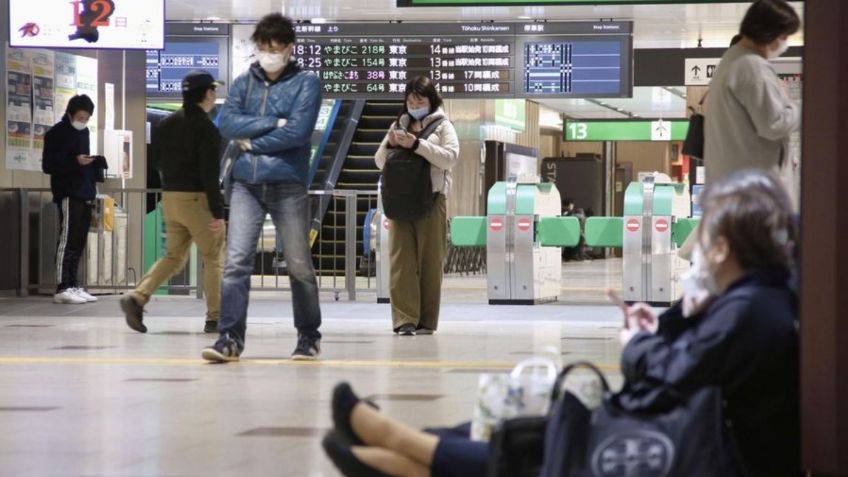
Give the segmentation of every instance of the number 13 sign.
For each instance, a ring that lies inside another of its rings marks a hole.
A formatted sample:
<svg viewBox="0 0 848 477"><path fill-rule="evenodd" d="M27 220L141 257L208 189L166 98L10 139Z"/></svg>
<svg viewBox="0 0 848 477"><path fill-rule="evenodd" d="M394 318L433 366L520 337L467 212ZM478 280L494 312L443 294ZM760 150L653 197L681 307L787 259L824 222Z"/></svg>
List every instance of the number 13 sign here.
<svg viewBox="0 0 848 477"><path fill-rule="evenodd" d="M162 49L164 45L164 0L9 0L11 41L9 46L16 47L129 49Z"/></svg>

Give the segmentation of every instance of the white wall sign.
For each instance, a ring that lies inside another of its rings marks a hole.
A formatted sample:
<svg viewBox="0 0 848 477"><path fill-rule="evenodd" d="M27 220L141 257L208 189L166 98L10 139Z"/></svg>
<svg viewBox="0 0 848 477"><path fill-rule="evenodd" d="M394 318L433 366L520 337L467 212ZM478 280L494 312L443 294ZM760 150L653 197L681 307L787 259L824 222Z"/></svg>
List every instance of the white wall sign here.
<svg viewBox="0 0 848 477"><path fill-rule="evenodd" d="M115 128L115 85L111 83L104 83L104 103L103 107L105 119L104 130L111 130Z"/></svg>
<svg viewBox="0 0 848 477"><path fill-rule="evenodd" d="M671 141L671 123L663 120L659 120L657 121L651 121L651 141Z"/></svg>
<svg viewBox="0 0 848 477"><path fill-rule="evenodd" d="M720 58L687 58L685 61L685 86L705 86L709 84L720 62Z"/></svg>
<svg viewBox="0 0 848 477"><path fill-rule="evenodd" d="M131 179L133 168L133 132L129 130L106 130L104 133L104 156L106 157L109 167L106 172L106 177L115 178Z"/></svg>
<svg viewBox="0 0 848 477"><path fill-rule="evenodd" d="M76 48L117 49L162 49L164 45L165 0L80 0L58 1L9 0L9 18L10 44L14 47Z"/></svg>

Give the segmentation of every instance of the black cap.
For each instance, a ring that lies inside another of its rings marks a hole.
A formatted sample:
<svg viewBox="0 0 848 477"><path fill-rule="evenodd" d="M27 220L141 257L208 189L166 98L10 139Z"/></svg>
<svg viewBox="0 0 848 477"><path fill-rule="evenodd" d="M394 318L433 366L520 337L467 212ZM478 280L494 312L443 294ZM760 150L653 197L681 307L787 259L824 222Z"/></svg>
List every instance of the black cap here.
<svg viewBox="0 0 848 477"><path fill-rule="evenodd" d="M182 79L182 91L185 92L197 89L206 89L223 85L225 83L215 80L212 75L205 71L196 70L189 73Z"/></svg>

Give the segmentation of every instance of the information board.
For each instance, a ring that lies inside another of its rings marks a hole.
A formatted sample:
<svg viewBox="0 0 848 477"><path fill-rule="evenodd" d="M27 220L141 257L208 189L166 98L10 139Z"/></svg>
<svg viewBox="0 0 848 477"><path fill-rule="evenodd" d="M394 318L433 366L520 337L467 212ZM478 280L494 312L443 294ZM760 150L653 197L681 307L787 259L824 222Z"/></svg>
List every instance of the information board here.
<svg viewBox="0 0 848 477"><path fill-rule="evenodd" d="M296 25L298 40L293 54L301 67L316 72L321 80L324 96L329 98L350 97L394 97L403 92L407 81L418 75L426 75L435 80L442 94L452 97L484 96L488 98L511 97L515 96L515 24L426 24L422 23L358 24Z"/></svg>
<svg viewBox="0 0 848 477"><path fill-rule="evenodd" d="M172 41L168 40L164 50L147 50L146 55L146 91L149 96L160 96L181 95L181 88L182 78L188 73L195 70L203 70L208 72L218 79L222 79L222 74L226 74L226 70L220 70L221 63L220 58L222 53L219 42L215 40L203 41Z"/></svg>
<svg viewBox="0 0 848 477"><path fill-rule="evenodd" d="M630 97L632 92L632 24L628 22L562 22L558 23L538 23L518 25L520 29L516 47L520 52L520 72L517 88L522 97Z"/></svg>
<svg viewBox="0 0 848 477"><path fill-rule="evenodd" d="M10 45L14 47L127 49L161 49L164 45L165 13L165 0L8 0Z"/></svg>
<svg viewBox="0 0 848 477"><path fill-rule="evenodd" d="M397 98L403 91L407 81L419 75L432 77L445 97L461 98L600 97L629 97L632 91L632 22L553 22L549 23L460 23L300 24L296 26L298 38L293 55L301 67L315 72L321 80L324 96L330 98L373 97ZM234 29L234 45L244 43L236 38L239 32Z"/></svg>
<svg viewBox="0 0 848 477"><path fill-rule="evenodd" d="M659 119L629 120L587 120L567 119L563 125L564 141L586 141L590 142L607 141L683 141L687 134L689 125L688 120L663 120Z"/></svg>
<svg viewBox="0 0 848 477"><path fill-rule="evenodd" d="M167 27L167 35L164 50L146 50L146 93L149 98L169 100L181 97L181 80L190 71L201 70L206 71L225 84L218 88L218 97L226 97L229 80L229 42L230 26L225 24L202 24L170 23Z"/></svg>
<svg viewBox="0 0 848 477"><path fill-rule="evenodd" d="M686 4L709 3L738 3L738 0L397 0L397 7L422 6L481 6L504 5L524 6L547 5L625 5L650 4Z"/></svg>

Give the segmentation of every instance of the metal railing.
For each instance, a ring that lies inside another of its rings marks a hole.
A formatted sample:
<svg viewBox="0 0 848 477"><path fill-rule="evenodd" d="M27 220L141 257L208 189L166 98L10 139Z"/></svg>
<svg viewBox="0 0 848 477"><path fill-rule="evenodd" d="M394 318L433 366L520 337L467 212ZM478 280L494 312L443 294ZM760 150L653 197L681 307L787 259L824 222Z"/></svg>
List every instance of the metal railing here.
<svg viewBox="0 0 848 477"><path fill-rule="evenodd" d="M99 194L112 197L118 210L110 224L106 223L102 209L90 232L86 255L81 259L82 283L94 291L115 293L132 289L155 260L165 254L164 240L165 234L161 211L162 189L101 189ZM335 190L309 192L313 208L322 200L330 200L328 219L313 237L313 255L320 292L333 292L336 301L344 292L349 300L355 301L358 291L375 291L376 283L370 273L358 271L357 260L362 254L357 244L359 221L356 205L376 208L378 194L374 191ZM14 238L9 248L18 248L5 255L21 257L12 267L17 277L14 289L20 297L32 292L51 293L56 285L54 266L58 215L50 190L45 188L0 188L0 212L4 217L17 216L17 222L5 236ZM268 218L257 245L257 262L252 279L252 291L291 291L287 280L279 280L285 276L285 268L280 265L275 229ZM169 293L194 294L202 298L202 265L193 252L191 260L194 265L163 286Z"/></svg>

